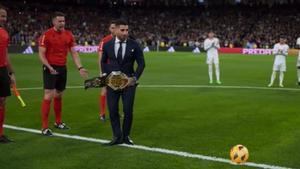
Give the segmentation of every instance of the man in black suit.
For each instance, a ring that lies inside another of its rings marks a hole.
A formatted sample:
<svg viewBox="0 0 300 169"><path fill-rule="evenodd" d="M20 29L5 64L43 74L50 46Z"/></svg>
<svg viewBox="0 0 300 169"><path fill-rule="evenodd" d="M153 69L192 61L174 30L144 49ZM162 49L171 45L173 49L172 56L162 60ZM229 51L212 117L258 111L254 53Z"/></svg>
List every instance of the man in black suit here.
<svg viewBox="0 0 300 169"><path fill-rule="evenodd" d="M129 38L128 37L128 25L126 21L121 20L117 20L115 26L116 24L116 30L114 39L106 43L103 48L103 53L101 61L101 68L103 73L109 74L113 71L121 71L129 77L128 82L125 88L121 90L116 90L116 91L109 87L107 87L107 101L108 107L110 114L110 119L113 132L113 140L107 145L113 145L125 143L126 144L133 145L133 143L129 137L132 124L134 99L137 85L137 81L142 74L145 67L145 63L143 53L140 47L137 42ZM119 113L119 101L121 97L123 105L124 117L123 124L121 129ZM134 71L134 64L137 63L137 67Z"/></svg>

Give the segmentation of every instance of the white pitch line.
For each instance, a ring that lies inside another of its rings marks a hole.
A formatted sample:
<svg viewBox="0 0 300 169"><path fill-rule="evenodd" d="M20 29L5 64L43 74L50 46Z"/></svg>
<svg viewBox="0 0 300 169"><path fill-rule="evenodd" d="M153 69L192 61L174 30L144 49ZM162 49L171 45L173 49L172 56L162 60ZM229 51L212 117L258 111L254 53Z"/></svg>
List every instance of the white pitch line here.
<svg viewBox="0 0 300 169"><path fill-rule="evenodd" d="M250 89L267 90L275 90L292 91L300 91L300 88L285 88L271 87L267 87L249 86L222 86L204 85L142 85L139 87L146 88L212 88L229 89Z"/></svg>
<svg viewBox="0 0 300 169"><path fill-rule="evenodd" d="M208 88L227 89L246 89L263 90L267 90L284 91L300 91L300 88L287 88L269 87L250 86L222 86L204 85L139 85L140 88ZM40 87L30 87L28 88L19 88L19 90L24 90L22 91L29 90L41 90L44 88ZM71 89L75 89L82 88L83 90L83 86L67 86L67 88Z"/></svg>
<svg viewBox="0 0 300 169"><path fill-rule="evenodd" d="M123 144L119 146L121 146L140 150L159 153L173 155L181 157L198 159L203 160L217 162L229 164L234 165L231 161L227 159L209 156L180 151L173 150L161 148L151 147L140 145L129 145ZM59 137L89 142L100 143L102 144L110 142L108 140L98 139L96 138L84 137L76 135L72 135L56 133L53 133L54 136ZM245 166L267 169L292 169L290 168L272 165L265 164L261 164L250 162L249 162L242 164ZM39 134L42 132L39 130L33 129L14 126L12 125L4 125L5 128L14 130L27 132L32 133Z"/></svg>

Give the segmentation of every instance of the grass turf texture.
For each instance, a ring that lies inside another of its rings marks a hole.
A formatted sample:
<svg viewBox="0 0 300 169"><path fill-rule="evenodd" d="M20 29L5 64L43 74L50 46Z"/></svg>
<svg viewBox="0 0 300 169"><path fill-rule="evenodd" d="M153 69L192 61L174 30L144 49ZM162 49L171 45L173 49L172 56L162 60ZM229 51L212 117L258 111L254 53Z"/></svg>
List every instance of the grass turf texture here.
<svg viewBox="0 0 300 169"><path fill-rule="evenodd" d="M299 111L300 91L287 91L244 89L188 88L139 88L136 97L133 129L131 135L136 144L170 149L224 158L228 158L230 148L236 144L243 144L250 150L250 162L277 165L296 168L300 167L300 144L300 116ZM50 138L35 134L22 132L6 129L5 133L17 142L6 145L0 145L0 169L20 169L57 168L61 169L88 168L121 168L167 168L210 168L214 169L223 168L250 168L243 166L235 166L215 162L199 160L137 150L121 147L104 147L98 144L60 138ZM188 53L145 53L146 69L140 81L141 85L166 85L170 84L185 85L208 85L207 65L203 54L199 55ZM67 89L63 101L63 119L72 129L68 131L59 131L54 129L55 132L105 139L111 139L111 130L109 122L103 123L98 120L98 101L99 89L93 89L86 91L82 89ZM273 62L273 56L223 55L220 57L221 67L221 79L224 85L249 86L265 86L269 83ZM40 105L43 94L42 90L28 90L20 92L27 105L25 109L21 108L15 97L10 97L7 101L7 113L6 124L36 129L40 129ZM18 88L42 87L42 69L37 55L21 55L11 54L11 59L15 69ZM288 57L287 62L288 70L285 77L285 87L296 88L296 57ZM98 75L97 56L92 54L85 55L81 54L82 61L92 77ZM75 86L82 85L83 80L79 77L78 71L69 58L68 86ZM51 127L53 123L54 116L52 111L50 118Z"/></svg>

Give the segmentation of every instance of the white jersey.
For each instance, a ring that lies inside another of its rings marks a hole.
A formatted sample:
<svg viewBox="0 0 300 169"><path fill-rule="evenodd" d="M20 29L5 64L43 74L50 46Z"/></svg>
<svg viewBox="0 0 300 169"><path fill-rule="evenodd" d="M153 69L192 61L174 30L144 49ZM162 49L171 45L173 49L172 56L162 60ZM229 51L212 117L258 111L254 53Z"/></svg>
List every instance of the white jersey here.
<svg viewBox="0 0 300 169"><path fill-rule="evenodd" d="M300 46L300 37L299 37L296 42L296 44Z"/></svg>
<svg viewBox="0 0 300 169"><path fill-rule="evenodd" d="M206 40L205 38L204 45L204 50L208 51L207 52L207 64L213 64L211 63L217 64L219 63L218 52L219 47L220 49L219 39L217 38L213 38L211 39L207 38Z"/></svg>
<svg viewBox="0 0 300 169"><path fill-rule="evenodd" d="M275 58L273 68L274 71L286 71L286 57L288 54L289 46L286 44L282 44L279 43L275 44L275 45L273 49L273 53L275 56Z"/></svg>
<svg viewBox="0 0 300 169"><path fill-rule="evenodd" d="M210 55L218 55L218 50L220 47L220 46L218 38L213 38L211 39L207 38L206 40L205 38L204 45L204 50L208 51L207 52L208 57Z"/></svg>
<svg viewBox="0 0 300 169"><path fill-rule="evenodd" d="M298 55L297 65L299 68L300 64L300 37L299 37L296 42L296 44L299 49L297 50L299 50Z"/></svg>

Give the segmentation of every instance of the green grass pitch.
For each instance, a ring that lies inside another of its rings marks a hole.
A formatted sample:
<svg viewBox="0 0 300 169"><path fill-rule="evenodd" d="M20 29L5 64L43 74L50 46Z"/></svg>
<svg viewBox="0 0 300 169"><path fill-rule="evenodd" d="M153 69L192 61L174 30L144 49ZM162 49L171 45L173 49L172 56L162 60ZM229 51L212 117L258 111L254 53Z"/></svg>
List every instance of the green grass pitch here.
<svg viewBox="0 0 300 169"><path fill-rule="evenodd" d="M137 91L135 106L133 128L131 136L136 144L169 149L223 158L229 158L229 150L233 145L242 144L248 148L250 153L249 162L261 163L296 168L300 168L300 106L300 91L225 88L192 88L182 87L174 88L162 87L150 88L140 87ZM200 160L138 150L122 147L105 147L100 144L54 137L45 137L35 134L5 129L6 135L15 140L14 144L0 145L0 169L142 169L171 169L175 168L190 169L209 168L213 169L226 168L251 168L244 166L237 166L209 161ZM146 69L140 81L140 85L208 85L207 67L204 54L154 52L145 54L146 64ZM63 119L72 129L68 131L59 131L52 128L55 132L104 139L110 139L112 134L109 121L105 123L98 121L98 105L99 89L86 90L69 88L65 92L63 103ZM273 56L243 55L220 55L221 80L224 86L241 86L266 87L269 82L273 63ZM40 105L43 94L43 90L24 90L20 93L27 104L27 108L22 108L15 97L9 97L7 101L7 109L6 124L29 128L40 129ZM37 55L22 55L10 54L15 69L17 80L18 88L42 87L42 68ZM287 71L284 82L285 88L297 88L296 81L296 57L287 57ZM89 71L91 77L98 74L97 58L95 54L82 54L81 58L84 65ZM84 84L70 58L68 63L68 86L78 86ZM49 124L53 124L54 116L52 111ZM274 85L278 85L278 79Z"/></svg>

